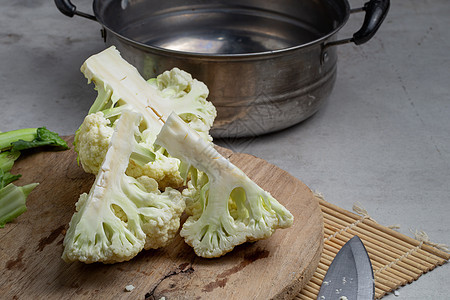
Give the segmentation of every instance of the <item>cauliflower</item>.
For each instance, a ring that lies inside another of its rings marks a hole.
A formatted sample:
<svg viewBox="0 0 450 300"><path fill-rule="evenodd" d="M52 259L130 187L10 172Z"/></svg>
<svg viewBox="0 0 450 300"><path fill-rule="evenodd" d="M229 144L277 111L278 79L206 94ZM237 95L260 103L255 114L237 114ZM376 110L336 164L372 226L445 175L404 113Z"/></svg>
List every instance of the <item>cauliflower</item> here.
<svg viewBox="0 0 450 300"><path fill-rule="evenodd" d="M277 228L287 228L293 224L293 215L274 198L250 179L239 169L215 150L212 144L206 141L175 114L171 114L158 136L155 143L163 147L173 156L178 158L186 164L182 173L185 177L188 173L192 176L188 189L184 191L184 196L190 196L187 211L191 214L182 227L180 234L185 239L186 243L193 247L196 254L203 257L219 257L234 249L234 247L247 241L253 241L270 237Z"/></svg>
<svg viewBox="0 0 450 300"><path fill-rule="evenodd" d="M90 114L85 117L84 121L78 130L75 136L74 145L75 150L78 154L77 159L82 162L82 166L85 172L94 174L98 173L100 166L107 151L108 145L114 131L109 120L104 117L102 112L99 112Z"/></svg>
<svg viewBox="0 0 450 300"><path fill-rule="evenodd" d="M111 130L105 127L113 126L114 120L127 110L142 113L142 120L140 124L141 138L140 144L154 152L155 160L150 163L144 164L131 162L126 173L134 177L147 176L157 180L161 189L168 186L176 188L181 186L183 180L178 171L180 161L169 156L164 149L156 150L153 145L155 139L169 114L173 112L177 114L206 140L211 141L209 131L216 116L216 111L214 107L206 98L209 92L205 84L195 79L189 74L177 68L167 71L155 78L145 81L134 67L124 60L113 46L87 59L81 68L86 77L95 84L98 95L88 114L96 114L96 117L87 117L76 134L75 141L75 149L78 154L78 160L86 171L96 174L105 152L105 147L109 142ZM104 115L100 118L99 111Z"/></svg>
<svg viewBox="0 0 450 300"><path fill-rule="evenodd" d="M140 136L138 126L141 121L141 116L137 113L129 111L124 111L116 123L104 158L94 183L89 193L83 193L76 205L76 210L69 224L69 228L63 242L64 249L62 257L67 262L78 260L87 263L97 262L112 263L129 260L135 256L143 249L157 248L165 246L173 239L180 225L180 217L185 207L184 199L180 192L174 189L168 188L163 192L158 191L155 180L148 177L143 177L136 179L125 174L130 158L134 155L139 157L140 149L136 137Z"/></svg>

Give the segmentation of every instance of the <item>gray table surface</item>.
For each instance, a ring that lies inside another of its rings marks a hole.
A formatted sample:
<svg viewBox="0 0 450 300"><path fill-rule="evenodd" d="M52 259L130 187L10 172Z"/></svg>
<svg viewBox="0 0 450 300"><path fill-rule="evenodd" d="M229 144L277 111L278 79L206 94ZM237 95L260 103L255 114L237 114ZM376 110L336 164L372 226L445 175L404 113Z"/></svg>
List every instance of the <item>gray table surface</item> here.
<svg viewBox="0 0 450 300"><path fill-rule="evenodd" d="M392 0L389 16L375 37L364 46L346 45L339 47L338 78L331 98L311 119L284 131L248 140L222 140L216 142L234 150L256 155L286 170L307 184L311 189L322 193L327 201L349 210L355 202L360 202L377 221L384 225L400 224L400 233L412 236L410 229L425 230L432 241L450 244L450 77L450 3L446 0ZM2 2L0 12L0 132L21 128L44 126L63 135L73 134L80 124L96 94L79 70L85 58L106 48L99 34L100 24L77 17L70 19L60 14L51 0L16 0ZM399 289L399 296L389 295L384 299L450 299L450 265L446 264L422 276L419 280ZM340 34L341 38L349 36L360 26L362 15L353 15ZM81 11L91 12L91 1L81 0L75 2ZM363 1L351 0L352 7L362 6Z"/></svg>

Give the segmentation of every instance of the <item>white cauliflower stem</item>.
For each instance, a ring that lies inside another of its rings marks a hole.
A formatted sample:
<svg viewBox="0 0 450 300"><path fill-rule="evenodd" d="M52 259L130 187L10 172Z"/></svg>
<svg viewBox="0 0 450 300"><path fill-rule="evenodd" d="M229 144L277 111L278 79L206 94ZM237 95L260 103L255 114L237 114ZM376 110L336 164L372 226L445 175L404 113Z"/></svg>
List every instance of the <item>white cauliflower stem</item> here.
<svg viewBox="0 0 450 300"><path fill-rule="evenodd" d="M130 158L138 146L136 139L139 135L138 126L142 117L136 113L127 111L122 114L117 123L107 148L105 156L90 192L82 194L76 205L77 212L73 215L63 243L64 247L63 259L68 262L77 260L87 263L97 262L110 263L125 261L130 259L137 255L142 249L157 248L167 245L175 235L179 227L180 216L185 207L182 195L176 190L167 188L163 194L156 188L156 184L148 177L136 179L125 174Z"/></svg>
<svg viewBox="0 0 450 300"><path fill-rule="evenodd" d="M236 246L245 242L268 238L278 228L286 228L291 226L293 222L293 215L274 198L250 179L244 173L216 151L212 144L202 138L175 114L171 114L157 137L156 144L160 145L168 151L170 155L176 157L188 165L192 166L190 170L192 179L188 188L183 194L191 197L187 211L193 214L185 222L180 233L187 243L193 247L197 255L204 257L218 257L230 251ZM192 168L197 168L199 172Z"/></svg>

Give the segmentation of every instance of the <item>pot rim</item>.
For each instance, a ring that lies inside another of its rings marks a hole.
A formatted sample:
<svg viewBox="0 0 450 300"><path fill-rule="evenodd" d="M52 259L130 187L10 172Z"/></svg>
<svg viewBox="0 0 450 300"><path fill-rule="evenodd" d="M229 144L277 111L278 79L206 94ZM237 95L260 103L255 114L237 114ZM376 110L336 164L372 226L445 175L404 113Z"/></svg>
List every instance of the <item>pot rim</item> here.
<svg viewBox="0 0 450 300"><path fill-rule="evenodd" d="M184 57L200 58L216 60L227 59L249 59L267 56L275 56L294 51L314 46L322 43L326 40L335 35L348 21L350 14L350 6L347 0L341 0L345 7L345 16L335 29L319 38L309 42L294 46L280 49L266 51L246 53L227 54L225 53L208 53L190 52L168 49L143 43L127 37L114 31L104 23L96 8L97 7L96 3L101 0L93 0L93 12L98 23L99 23L106 29L121 39L132 45L141 47L147 50L151 50L155 52Z"/></svg>

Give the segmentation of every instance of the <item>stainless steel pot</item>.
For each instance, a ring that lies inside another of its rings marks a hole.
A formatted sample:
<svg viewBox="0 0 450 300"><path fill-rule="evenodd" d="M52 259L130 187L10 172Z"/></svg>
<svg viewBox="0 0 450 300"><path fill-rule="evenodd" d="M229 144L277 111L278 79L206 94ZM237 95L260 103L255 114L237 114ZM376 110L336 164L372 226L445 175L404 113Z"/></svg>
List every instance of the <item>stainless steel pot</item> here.
<svg viewBox="0 0 450 300"><path fill-rule="evenodd" d="M337 58L336 45L353 42L358 45L365 43L375 34L387 14L390 4L389 0L370 0L363 7L351 10L347 0L283 0L273 1L251 0L169 0L165 1L147 0L93 0L93 15L81 12L68 0L54 0L61 12L70 17L77 15L98 21L102 26L102 35L107 45L115 45L121 52L123 57L137 68L145 78L153 77L175 66L190 73L196 78L206 83L210 90L209 98L217 108L218 115L211 132L214 137L238 137L259 135L283 129L298 123L313 115L330 95L335 82ZM351 12L367 12L361 29L349 38L337 41L336 35L347 21Z"/></svg>

